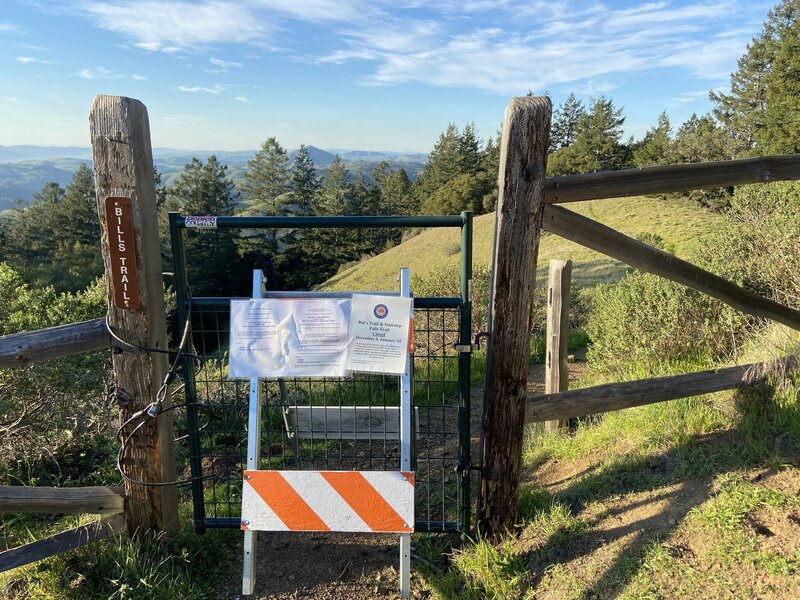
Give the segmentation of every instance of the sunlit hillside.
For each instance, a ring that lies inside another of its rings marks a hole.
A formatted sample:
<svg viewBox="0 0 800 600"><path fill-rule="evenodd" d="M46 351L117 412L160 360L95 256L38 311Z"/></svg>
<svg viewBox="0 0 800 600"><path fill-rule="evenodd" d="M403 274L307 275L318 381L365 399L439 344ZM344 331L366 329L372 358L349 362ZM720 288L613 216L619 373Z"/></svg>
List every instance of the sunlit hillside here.
<svg viewBox="0 0 800 600"><path fill-rule="evenodd" d="M696 202L685 199L665 201L647 197L589 201L565 205L571 209L634 237L644 234L655 234L663 238L667 247L681 257L688 257L697 247L703 235L713 230L721 220L721 216L699 207ZM460 258L460 235L457 229L430 229L381 254L362 261L340 272L322 286L327 289L348 290L382 290L395 288L398 269L409 267L412 273L418 275L449 266L458 270ZM572 259L574 263L574 279L579 285L619 279L624 272L624 266L617 261L552 235L544 234L540 248L539 257L540 275L550 259ZM491 263L493 232L495 220L494 213L476 217L474 224L474 265Z"/></svg>

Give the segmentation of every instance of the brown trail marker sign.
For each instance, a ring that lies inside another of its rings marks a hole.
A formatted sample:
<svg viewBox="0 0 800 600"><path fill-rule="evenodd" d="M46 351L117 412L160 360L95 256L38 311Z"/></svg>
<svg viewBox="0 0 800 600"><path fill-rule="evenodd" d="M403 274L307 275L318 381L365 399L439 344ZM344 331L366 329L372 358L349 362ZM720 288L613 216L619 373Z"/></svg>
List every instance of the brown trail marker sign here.
<svg viewBox="0 0 800 600"><path fill-rule="evenodd" d="M123 309L139 309L140 301L138 283L138 271L134 239L135 235L132 216L131 199L126 197L107 197L105 201L106 222L108 228L110 260L110 271L115 307Z"/></svg>

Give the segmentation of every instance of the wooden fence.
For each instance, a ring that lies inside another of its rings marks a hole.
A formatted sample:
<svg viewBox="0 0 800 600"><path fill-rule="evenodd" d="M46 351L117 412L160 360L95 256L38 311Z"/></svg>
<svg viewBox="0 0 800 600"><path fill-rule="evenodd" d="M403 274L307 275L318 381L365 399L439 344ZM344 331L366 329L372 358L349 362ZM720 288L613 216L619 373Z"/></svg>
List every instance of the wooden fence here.
<svg viewBox="0 0 800 600"><path fill-rule="evenodd" d="M545 179L551 105L548 98L514 98L504 119L497 213L498 218L485 393L479 524L482 533L493 538L513 528L521 457L522 433L526 422L551 421L729 389L758 380L773 367L792 368L799 364L795 356L777 362L731 367L697 373L569 390L553 372L545 395L531 395L526 392L529 337L538 244L541 230L549 231L637 267L707 293L744 312L800 328L800 312L743 289L719 277L555 204L583 200L661 193L784 179L800 179L800 154L713 163L669 166ZM127 390L123 418L149 405L164 374L166 355L147 352L147 348L165 348L163 298L160 279L149 129L144 105L128 98L99 96L93 104L91 118L98 206L103 232L103 249L109 283L109 325L131 343L126 347L116 345L113 355L117 389ZM127 530L175 532L177 517L175 486L148 488L127 483L125 489L109 487L66 489L22 487L0 487L0 511L89 512L113 514L92 524L0 553L0 572ZM105 318L50 329L0 337L0 368L8 368L110 347ZM122 199L129 213L138 274L135 309L128 306L113 281L120 281L109 250L108 202ZM173 481L175 470L170 418L163 415L132 439L132 453L141 469L135 476L149 482ZM548 341L553 369L564 364L564 352L557 339Z"/></svg>
<svg viewBox="0 0 800 600"><path fill-rule="evenodd" d="M788 369L798 366L798 357L791 356L775 362L737 366L688 374L595 386L578 390L566 390L555 371L563 364L557 340L548 340L548 394L526 395L528 347L536 259L540 232L547 231L607 255L639 269L665 277L709 295L745 313L800 329L800 312L753 293L707 271L567 209L557 204L585 200L667 193L759 182L800 179L800 154L708 163L663 166L604 173L595 173L544 179L551 107L549 98L513 98L507 109L503 126L493 279L490 334L487 355L487 380L484 392L484 422L478 523L482 534L495 539L514 528L524 423L558 420L735 388L764 378L774 368Z"/></svg>

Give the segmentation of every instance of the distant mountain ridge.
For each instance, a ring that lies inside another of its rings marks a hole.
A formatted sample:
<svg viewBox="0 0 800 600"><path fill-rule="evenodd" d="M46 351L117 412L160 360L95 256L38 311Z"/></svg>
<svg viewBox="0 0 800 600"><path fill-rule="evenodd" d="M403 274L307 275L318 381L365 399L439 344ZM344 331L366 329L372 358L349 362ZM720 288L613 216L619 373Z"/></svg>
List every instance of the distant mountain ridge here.
<svg viewBox="0 0 800 600"><path fill-rule="evenodd" d="M19 201L27 203L49 182L55 182L63 186L71 181L73 173L82 162L91 166L91 148L70 146L0 145L0 212L12 207ZM352 173L362 172L368 177L373 168L382 161L386 161L392 169L404 168L411 179L415 178L427 159L427 154L414 152L374 151L339 149L323 149L308 145L307 148L321 176L338 154ZM164 148L153 148L154 163L162 176L162 181L168 186L179 175L185 165L195 157L205 161L213 153L227 167L230 176L237 184L243 179L247 164L255 155L258 150L234 151L193 151ZM298 150L290 150L289 157L293 160Z"/></svg>

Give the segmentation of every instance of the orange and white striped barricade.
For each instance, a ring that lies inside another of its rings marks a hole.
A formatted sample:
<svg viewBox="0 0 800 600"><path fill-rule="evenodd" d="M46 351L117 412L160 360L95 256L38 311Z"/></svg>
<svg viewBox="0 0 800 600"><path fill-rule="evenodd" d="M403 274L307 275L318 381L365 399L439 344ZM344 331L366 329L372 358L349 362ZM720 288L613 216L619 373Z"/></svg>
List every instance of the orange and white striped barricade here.
<svg viewBox="0 0 800 600"><path fill-rule="evenodd" d="M241 526L242 530L275 531L318 531L412 533L414 528L414 476L413 472L363 471L245 471L242 500Z"/></svg>
<svg viewBox="0 0 800 600"><path fill-rule="evenodd" d="M242 591L244 595L252 595L255 585L256 531L328 531L351 532L387 532L400 534L400 592L402 598L410 598L410 535L414 530L414 475L412 468L413 429L412 424L412 386L410 353L412 348L413 314L412 309L408 347L405 354L405 367L400 379L400 471L264 471L258 469L260 452L262 379L250 378L247 467L244 473L241 524L244 534L243 578ZM265 295L263 273L254 269L252 295L255 300ZM400 270L400 298L411 298L409 269Z"/></svg>

